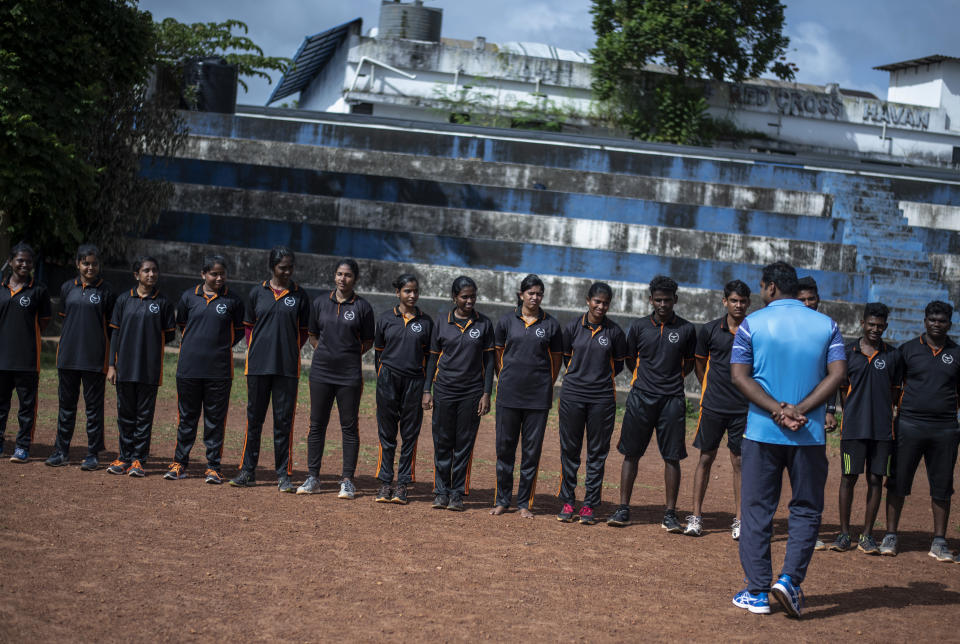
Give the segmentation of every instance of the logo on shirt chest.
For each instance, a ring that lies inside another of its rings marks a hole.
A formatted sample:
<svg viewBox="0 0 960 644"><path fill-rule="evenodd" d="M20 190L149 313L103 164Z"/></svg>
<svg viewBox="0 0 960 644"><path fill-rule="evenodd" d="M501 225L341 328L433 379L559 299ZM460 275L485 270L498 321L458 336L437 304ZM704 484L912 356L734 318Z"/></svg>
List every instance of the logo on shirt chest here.
<svg viewBox="0 0 960 644"><path fill-rule="evenodd" d="M873 361L873 365L875 369L880 370L881 370L885 369L886 365L885 360L881 359L878 359Z"/></svg>
<svg viewBox="0 0 960 644"><path fill-rule="evenodd" d="M477 328L471 328L468 333L470 338L474 339L478 339L480 337L481 333L479 329Z"/></svg>
<svg viewBox="0 0 960 644"><path fill-rule="evenodd" d="M355 319L356 315L354 311L352 310L348 310L343 313L343 318L348 321L351 321Z"/></svg>
<svg viewBox="0 0 960 644"><path fill-rule="evenodd" d="M410 326L411 331L416 334L417 334L421 333L422 329L422 325L418 322L413 322Z"/></svg>
<svg viewBox="0 0 960 644"><path fill-rule="evenodd" d="M31 302L31 298L28 296L24 295L19 299L19 303L21 307L28 308Z"/></svg>
<svg viewBox="0 0 960 644"><path fill-rule="evenodd" d="M945 364L949 365L953 363L954 361L954 357L950 354L944 353L941 358L942 362Z"/></svg>
<svg viewBox="0 0 960 644"><path fill-rule="evenodd" d="M673 331L668 334L667 338L669 342L675 344L679 342L680 338L680 333Z"/></svg>
<svg viewBox="0 0 960 644"><path fill-rule="evenodd" d="M597 339L598 344L605 347L609 344L609 340L606 336L602 335L600 335Z"/></svg>
<svg viewBox="0 0 960 644"><path fill-rule="evenodd" d="M290 307L294 307L296 304L296 298L295 298L291 296L286 296L283 301L286 306Z"/></svg>
<svg viewBox="0 0 960 644"><path fill-rule="evenodd" d="M96 293L92 293L89 297L89 302L93 304L99 304L101 301L101 297L100 295Z"/></svg>
<svg viewBox="0 0 960 644"><path fill-rule="evenodd" d="M223 303L219 303L216 307L216 312L220 315L224 315L227 311L227 305Z"/></svg>
<svg viewBox="0 0 960 644"><path fill-rule="evenodd" d="M160 309L160 307L157 303L153 302L152 302L148 305L148 309L151 313L155 314L159 313Z"/></svg>
<svg viewBox="0 0 960 644"><path fill-rule="evenodd" d="M538 327L535 332L536 336L540 338L544 338L546 334L544 329L542 328L544 327Z"/></svg>

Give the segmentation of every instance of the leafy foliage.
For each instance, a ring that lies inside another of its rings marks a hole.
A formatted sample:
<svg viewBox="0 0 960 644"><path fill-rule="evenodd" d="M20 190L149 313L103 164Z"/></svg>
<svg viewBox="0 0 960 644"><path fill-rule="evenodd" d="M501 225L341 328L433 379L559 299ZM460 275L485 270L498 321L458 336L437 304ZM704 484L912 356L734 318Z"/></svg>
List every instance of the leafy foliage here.
<svg viewBox="0 0 960 644"><path fill-rule="evenodd" d="M591 12L597 41L593 51L593 90L598 99L611 103L619 114L619 123L636 137L682 143L699 142L707 133L705 116L706 102L695 80L742 81L770 71L780 79L793 79L797 68L784 58L790 40L783 35L784 5L777 0L593 0ZM649 62L671 67L674 77L654 82L644 68Z"/></svg>

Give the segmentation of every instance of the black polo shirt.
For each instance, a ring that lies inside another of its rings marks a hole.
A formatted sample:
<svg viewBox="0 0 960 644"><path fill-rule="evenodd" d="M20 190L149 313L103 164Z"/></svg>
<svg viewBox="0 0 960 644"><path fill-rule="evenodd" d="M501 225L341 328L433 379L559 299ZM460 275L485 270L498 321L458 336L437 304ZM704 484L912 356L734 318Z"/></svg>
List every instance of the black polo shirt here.
<svg viewBox="0 0 960 644"><path fill-rule="evenodd" d="M900 353L895 346L882 342L879 348L870 355L863 354L859 339L846 345L847 375L845 399L840 429L842 439L873 440L893 440L893 414L892 409L894 402L892 388L900 386L901 378Z"/></svg>
<svg viewBox="0 0 960 644"><path fill-rule="evenodd" d="M717 414L738 416L747 414L749 407L749 403L740 391L733 385L730 370L730 358L734 337L727 320L727 314L720 318L704 324L697 334L696 357L707 359L706 370L703 379L700 402L700 407Z"/></svg>
<svg viewBox="0 0 960 644"><path fill-rule="evenodd" d="M541 308L536 321L530 324L524 322L519 305L514 311L501 317L495 328L495 344L497 349L502 349L497 390L497 403L508 407L528 409L548 409L552 406L553 390L552 369L554 360L558 360L563 351L562 331L558 322Z"/></svg>
<svg viewBox="0 0 960 644"><path fill-rule="evenodd" d="M585 314L581 317L571 320L562 330L563 352L568 359L567 369L562 382L561 396L567 400L579 402L595 402L615 398L616 393L615 384L616 369L615 363L624 361L627 354L626 337L620 326L606 317L597 325L590 325Z"/></svg>
<svg viewBox="0 0 960 644"><path fill-rule="evenodd" d="M60 290L61 308L59 315L64 319L57 354L58 369L101 372L105 373L107 369L110 329L109 325L116 298L109 285L101 278L94 284L86 285L78 278L64 282Z"/></svg>
<svg viewBox="0 0 960 644"><path fill-rule="evenodd" d="M173 338L175 326L175 309L155 287L150 293L141 298L134 288L117 296L110 323L113 329L110 347L110 365L115 367L118 381L158 385L162 384L164 343Z"/></svg>
<svg viewBox="0 0 960 644"><path fill-rule="evenodd" d="M632 322L627 334L628 357L636 360L632 383L633 388L654 397L667 396L682 396L684 378L682 369L684 361L694 359L696 346L696 330L693 324L675 315L670 322L663 324L657 323L652 314Z"/></svg>
<svg viewBox="0 0 960 644"><path fill-rule="evenodd" d="M900 418L927 426L948 428L957 427L957 387L960 382L960 347L951 339L947 338L945 345L940 351L934 351L925 341L924 335L902 344L899 348L903 381L903 390L900 402Z"/></svg>
<svg viewBox="0 0 960 644"><path fill-rule="evenodd" d="M361 361L361 344L374 340L375 327L374 313L366 300L354 293L350 300L338 303L333 290L322 294L314 300L309 321L309 333L319 341L313 355L310 373L310 381L347 385L354 385L362 382Z"/></svg>
<svg viewBox="0 0 960 644"><path fill-rule="evenodd" d="M267 280L251 289L244 315L244 325L253 329L249 340L244 375L272 375L288 377L299 377L300 368L301 331L307 331L310 315L310 305L308 293L291 280L288 288L276 293Z"/></svg>
<svg viewBox="0 0 960 644"><path fill-rule="evenodd" d="M209 297L204 293L202 284L183 292L176 308L176 321L181 330L181 341L177 371L177 378L208 379L232 379L234 372L232 347L244 336L243 321L245 308L242 300L225 286L217 293Z"/></svg>
<svg viewBox="0 0 960 644"><path fill-rule="evenodd" d="M374 337L374 347L381 365L385 365L392 371L400 375L411 378L424 378L426 362L430 354L430 346L433 329L433 320L416 307L413 318L406 319L397 305L391 310L385 311L377 318Z"/></svg>
<svg viewBox="0 0 960 644"><path fill-rule="evenodd" d="M39 325L41 320L48 320L51 316L51 304L46 286L38 283L34 277L27 285L12 290L9 276L2 284L3 288L0 294L0 337L3 343L3 349L0 353L0 371L19 371L40 372L41 335Z"/></svg>
<svg viewBox="0 0 960 644"><path fill-rule="evenodd" d="M451 309L445 320L438 321L433 330L430 351L438 356L436 373L434 377L435 392L437 397L452 401L461 400L474 396L483 391L485 374L483 363L484 353L495 349L494 327L492 321L484 315L475 311L472 317L463 322L458 320ZM425 391L429 393L430 385L429 381L425 386Z"/></svg>

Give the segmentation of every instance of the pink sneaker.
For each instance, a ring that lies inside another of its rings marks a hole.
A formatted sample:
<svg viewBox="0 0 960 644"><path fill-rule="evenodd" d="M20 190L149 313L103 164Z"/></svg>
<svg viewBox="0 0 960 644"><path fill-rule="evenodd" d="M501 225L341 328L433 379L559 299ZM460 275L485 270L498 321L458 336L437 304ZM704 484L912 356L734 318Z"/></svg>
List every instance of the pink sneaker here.
<svg viewBox="0 0 960 644"><path fill-rule="evenodd" d="M561 522L572 522L574 518L575 511L573 506L569 503L565 503L561 511L557 516L557 520Z"/></svg>
<svg viewBox="0 0 960 644"><path fill-rule="evenodd" d="M588 506L582 506L579 515L579 522L584 525L594 525L597 521L596 517L592 508Z"/></svg>

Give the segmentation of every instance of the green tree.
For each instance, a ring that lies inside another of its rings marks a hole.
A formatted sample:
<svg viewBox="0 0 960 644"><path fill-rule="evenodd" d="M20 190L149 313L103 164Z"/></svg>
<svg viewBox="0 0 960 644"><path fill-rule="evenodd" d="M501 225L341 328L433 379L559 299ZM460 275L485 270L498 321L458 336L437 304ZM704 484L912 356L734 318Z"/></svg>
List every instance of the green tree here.
<svg viewBox="0 0 960 644"><path fill-rule="evenodd" d="M783 35L784 5L777 0L593 0L591 10L597 41L593 51L593 90L598 99L612 104L621 126L638 138L684 143L700 143L706 133L705 113L707 106L703 91L703 80L739 82L769 72L782 79L793 79L797 68L784 58L790 40ZM658 63L670 68L673 73L656 76L643 70L648 63Z"/></svg>

